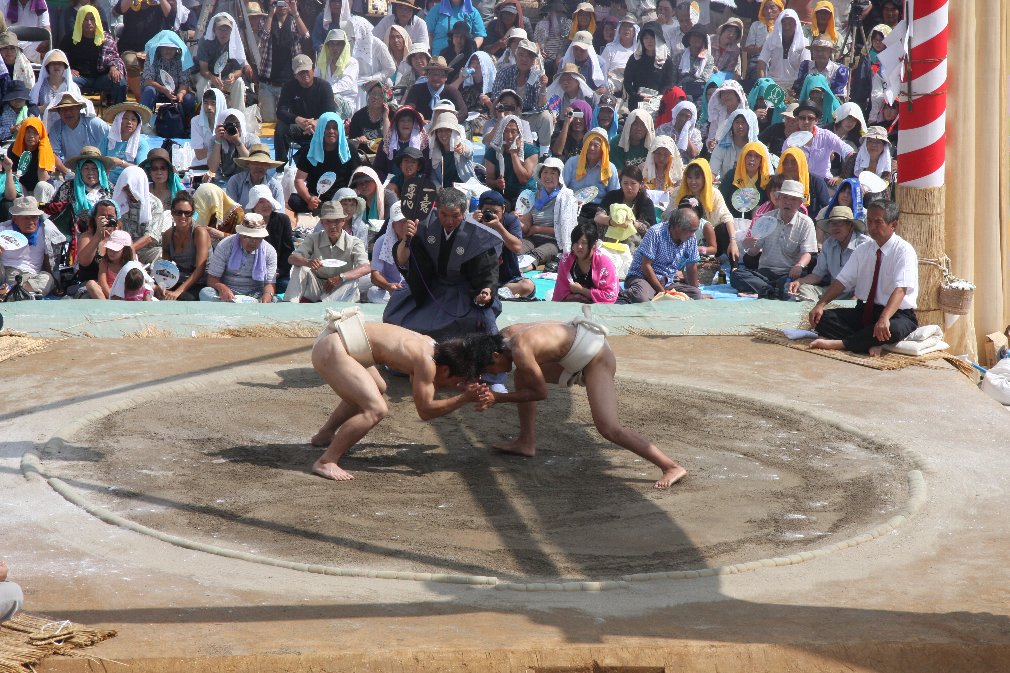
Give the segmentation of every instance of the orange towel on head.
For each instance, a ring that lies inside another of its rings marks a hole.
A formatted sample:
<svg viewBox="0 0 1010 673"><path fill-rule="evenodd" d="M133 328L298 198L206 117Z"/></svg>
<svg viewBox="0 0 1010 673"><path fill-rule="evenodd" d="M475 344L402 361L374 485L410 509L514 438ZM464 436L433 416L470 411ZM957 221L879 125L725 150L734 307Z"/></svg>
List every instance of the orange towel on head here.
<svg viewBox="0 0 1010 673"><path fill-rule="evenodd" d="M761 22L765 24L769 32L774 28L774 20L768 20L765 16L765 8L768 3L772 3L778 6L782 12L785 10L785 4L784 0L763 0L759 8L758 17Z"/></svg>
<svg viewBox="0 0 1010 673"><path fill-rule="evenodd" d="M821 0L815 4L813 18L811 22L811 30L813 37L818 37L821 33L819 32L818 25L816 18L816 12L822 9L830 11L831 17L828 23L827 28L824 32L832 41L837 44L838 36L835 24L835 12L833 4L828 0Z"/></svg>
<svg viewBox="0 0 1010 673"><path fill-rule="evenodd" d="M56 158L44 126L41 120L35 117L28 117L20 125L17 136L12 148L13 153L20 156L25 150L24 137L29 128L35 129L39 136L39 146L36 151L38 159L38 167L49 172L55 172Z"/></svg>

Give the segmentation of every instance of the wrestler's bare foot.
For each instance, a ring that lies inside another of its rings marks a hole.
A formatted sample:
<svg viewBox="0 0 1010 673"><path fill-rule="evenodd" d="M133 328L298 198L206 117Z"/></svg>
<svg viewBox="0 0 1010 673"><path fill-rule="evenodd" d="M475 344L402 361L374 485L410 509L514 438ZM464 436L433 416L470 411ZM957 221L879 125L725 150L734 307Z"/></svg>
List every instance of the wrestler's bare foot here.
<svg viewBox="0 0 1010 673"><path fill-rule="evenodd" d="M882 346L874 346L869 348L868 353L870 357L881 357L883 354L883 350Z"/></svg>
<svg viewBox="0 0 1010 673"><path fill-rule="evenodd" d="M512 441L493 444L493 448L503 452L528 457L534 457L536 452L536 447L534 443L527 442L517 439Z"/></svg>
<svg viewBox="0 0 1010 673"><path fill-rule="evenodd" d="M820 339L816 339L809 344L810 349L844 350L844 344L842 340Z"/></svg>
<svg viewBox="0 0 1010 673"><path fill-rule="evenodd" d="M326 433L321 431L310 437L310 444L313 446L326 448L332 440L334 433Z"/></svg>
<svg viewBox="0 0 1010 673"><path fill-rule="evenodd" d="M666 489L682 479L687 475L686 469L679 465L677 465L666 470L664 470L662 478L655 483L654 487L657 489Z"/></svg>
<svg viewBox="0 0 1010 673"><path fill-rule="evenodd" d="M325 478L337 481L346 481L354 479L352 475L341 468L334 462L324 462L320 459L313 463L312 472Z"/></svg>

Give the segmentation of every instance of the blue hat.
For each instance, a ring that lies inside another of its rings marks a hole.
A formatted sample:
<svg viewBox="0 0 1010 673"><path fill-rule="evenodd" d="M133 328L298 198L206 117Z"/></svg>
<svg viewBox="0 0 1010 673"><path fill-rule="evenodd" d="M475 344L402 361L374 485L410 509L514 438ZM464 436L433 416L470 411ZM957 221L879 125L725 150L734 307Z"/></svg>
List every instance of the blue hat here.
<svg viewBox="0 0 1010 673"><path fill-rule="evenodd" d="M505 197L499 192L492 190L484 191L479 198L478 205L495 205L504 207L506 203Z"/></svg>

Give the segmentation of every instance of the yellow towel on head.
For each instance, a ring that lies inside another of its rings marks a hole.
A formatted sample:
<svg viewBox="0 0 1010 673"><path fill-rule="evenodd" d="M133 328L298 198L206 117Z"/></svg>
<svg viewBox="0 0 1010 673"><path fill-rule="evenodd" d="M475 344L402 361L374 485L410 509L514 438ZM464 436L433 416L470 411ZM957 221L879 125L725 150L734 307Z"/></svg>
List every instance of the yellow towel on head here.
<svg viewBox="0 0 1010 673"><path fill-rule="evenodd" d="M611 164L609 158L609 141L604 131L598 128L594 128L585 136L576 167L576 180L580 180L584 178L588 172L587 161L587 154L589 146L593 138L600 140L602 155L600 162L600 180L605 190L611 176Z"/></svg>
<svg viewBox="0 0 1010 673"><path fill-rule="evenodd" d="M701 171L704 183L699 194L693 194L687 183L687 178L682 180L675 196L670 203L671 207L678 205L685 196L695 196L698 200L706 215L710 215L714 211L715 201L712 172L709 162L703 158L697 158L688 164L684 172L684 177L693 166Z"/></svg>
<svg viewBox="0 0 1010 673"><path fill-rule="evenodd" d="M810 206L810 175L808 166L807 157L801 148L795 147L790 147L782 152L776 172L778 174L782 174L786 157L791 157L797 162L799 180L803 185L805 197L804 203Z"/></svg>
<svg viewBox="0 0 1010 673"><path fill-rule="evenodd" d="M95 34L93 39L95 45L101 47L104 43L104 33L102 21L97 7L90 5L81 5L77 11L72 36L72 40L73 44L80 44L83 38L83 23L86 16L91 15L96 23Z"/></svg>
<svg viewBox="0 0 1010 673"><path fill-rule="evenodd" d="M733 179L733 185L738 188L751 187L765 188L770 178L770 159L763 143L755 141L746 144L741 151L737 161ZM754 152L761 156L762 161L756 178L752 178L746 173L745 159L750 152Z"/></svg>

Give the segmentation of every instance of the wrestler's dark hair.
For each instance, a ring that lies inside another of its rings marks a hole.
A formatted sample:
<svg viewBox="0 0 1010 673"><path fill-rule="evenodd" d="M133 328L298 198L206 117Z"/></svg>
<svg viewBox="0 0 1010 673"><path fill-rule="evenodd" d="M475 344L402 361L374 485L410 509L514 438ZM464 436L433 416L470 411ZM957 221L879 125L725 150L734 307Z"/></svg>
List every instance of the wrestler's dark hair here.
<svg viewBox="0 0 1010 673"><path fill-rule="evenodd" d="M454 337L435 344L434 359L436 365L448 366L450 375L462 377L467 380L476 380L493 361L493 353L507 351L503 337L499 334L491 335L480 333L473 333L458 337Z"/></svg>

